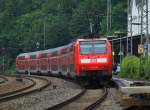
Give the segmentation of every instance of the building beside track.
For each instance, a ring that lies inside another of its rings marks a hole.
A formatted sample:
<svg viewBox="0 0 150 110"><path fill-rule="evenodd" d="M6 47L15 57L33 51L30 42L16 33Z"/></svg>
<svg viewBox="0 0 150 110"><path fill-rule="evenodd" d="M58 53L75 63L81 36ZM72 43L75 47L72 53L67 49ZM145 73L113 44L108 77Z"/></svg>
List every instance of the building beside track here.
<svg viewBox="0 0 150 110"><path fill-rule="evenodd" d="M127 19L128 17L127 25L127 29L126 36L123 37L121 34L119 35L120 37L115 38L111 40L112 46L113 46L114 56L115 62L116 62L120 63L124 56L129 55L134 55L139 56L138 51L138 45L141 44L144 46L144 56L150 55L150 25L149 27L150 21L150 0L128 0L128 4L127 13L128 14Z"/></svg>

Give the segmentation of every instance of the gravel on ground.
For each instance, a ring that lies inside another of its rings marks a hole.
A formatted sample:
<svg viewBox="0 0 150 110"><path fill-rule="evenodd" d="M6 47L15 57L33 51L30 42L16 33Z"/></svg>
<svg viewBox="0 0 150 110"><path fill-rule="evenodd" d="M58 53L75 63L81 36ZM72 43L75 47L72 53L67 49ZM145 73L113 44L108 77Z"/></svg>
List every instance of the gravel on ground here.
<svg viewBox="0 0 150 110"><path fill-rule="evenodd" d="M81 88L77 85L71 82L66 81L62 79L59 79L54 77L50 77L49 79L52 83L52 84L43 90L35 92L36 93L29 94L25 96L20 97L16 99L14 99L4 102L0 102L0 110L45 110L47 108L59 103L72 97L79 93L81 90Z"/></svg>

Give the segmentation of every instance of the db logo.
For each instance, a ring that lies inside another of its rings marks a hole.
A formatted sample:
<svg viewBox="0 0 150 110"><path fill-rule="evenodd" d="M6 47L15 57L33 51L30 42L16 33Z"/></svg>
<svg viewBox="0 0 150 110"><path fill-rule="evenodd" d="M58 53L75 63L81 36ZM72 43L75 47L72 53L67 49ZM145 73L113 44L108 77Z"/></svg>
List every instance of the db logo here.
<svg viewBox="0 0 150 110"><path fill-rule="evenodd" d="M98 61L95 59L91 59L92 64L93 63Z"/></svg>

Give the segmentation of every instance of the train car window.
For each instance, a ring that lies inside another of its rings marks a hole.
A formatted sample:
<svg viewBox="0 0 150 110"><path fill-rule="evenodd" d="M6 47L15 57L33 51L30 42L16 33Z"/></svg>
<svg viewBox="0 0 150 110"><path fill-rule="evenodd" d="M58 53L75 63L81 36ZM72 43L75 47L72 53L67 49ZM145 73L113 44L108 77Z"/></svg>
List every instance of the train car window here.
<svg viewBox="0 0 150 110"><path fill-rule="evenodd" d="M18 60L24 60L25 56L20 56L19 55Z"/></svg>
<svg viewBox="0 0 150 110"><path fill-rule="evenodd" d="M106 53L106 41L81 41L80 44L80 54L102 54Z"/></svg>
<svg viewBox="0 0 150 110"><path fill-rule="evenodd" d="M98 44L94 44L94 52L96 53L100 53L101 54L106 53L106 44L100 44L96 43Z"/></svg>
<svg viewBox="0 0 150 110"><path fill-rule="evenodd" d="M86 44L82 44L81 46L80 44L80 53L83 54L88 54L92 53L92 45L88 44L90 45Z"/></svg>
<svg viewBox="0 0 150 110"><path fill-rule="evenodd" d="M41 56L41 58L46 58L47 57L47 53L42 53Z"/></svg>
<svg viewBox="0 0 150 110"><path fill-rule="evenodd" d="M36 59L36 55L32 55L31 54L30 59Z"/></svg>

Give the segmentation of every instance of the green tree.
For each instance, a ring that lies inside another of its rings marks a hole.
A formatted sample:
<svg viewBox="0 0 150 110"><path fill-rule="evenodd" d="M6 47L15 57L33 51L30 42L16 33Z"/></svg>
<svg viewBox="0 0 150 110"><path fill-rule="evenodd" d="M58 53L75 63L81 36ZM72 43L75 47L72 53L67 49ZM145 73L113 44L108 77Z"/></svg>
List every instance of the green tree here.
<svg viewBox="0 0 150 110"><path fill-rule="evenodd" d="M64 45L72 41L72 39L76 39L79 35L84 34L90 33L90 22L93 23L93 33L100 33L106 34L106 26L105 22L106 18L106 0L0 0L0 49L4 47L6 48L7 52L5 53L8 58L12 62L14 61L17 54L24 52L28 52L37 50L36 42L40 42L40 49L44 49L43 45L44 41L43 39L45 34L46 40L46 48L52 48ZM122 1L114 0L112 1L113 7L113 14L121 15L125 6L126 8L125 0ZM113 30L121 29L125 29L126 19L127 17L118 18L114 16L113 21ZM125 16L124 12L122 16ZM123 23L123 25L119 24Z"/></svg>

